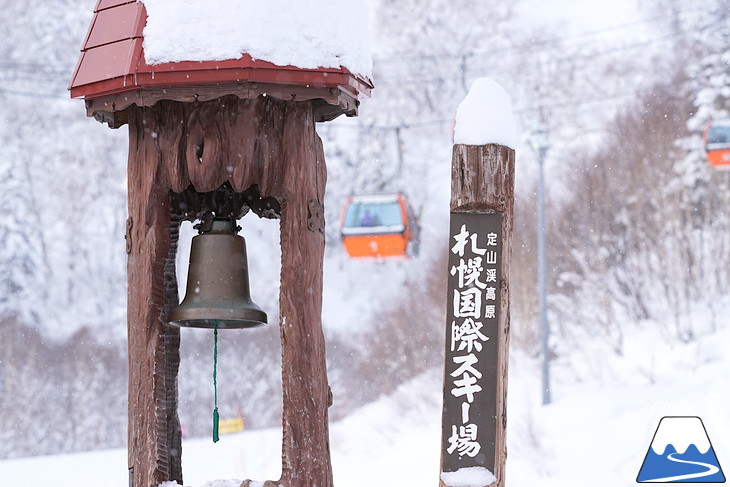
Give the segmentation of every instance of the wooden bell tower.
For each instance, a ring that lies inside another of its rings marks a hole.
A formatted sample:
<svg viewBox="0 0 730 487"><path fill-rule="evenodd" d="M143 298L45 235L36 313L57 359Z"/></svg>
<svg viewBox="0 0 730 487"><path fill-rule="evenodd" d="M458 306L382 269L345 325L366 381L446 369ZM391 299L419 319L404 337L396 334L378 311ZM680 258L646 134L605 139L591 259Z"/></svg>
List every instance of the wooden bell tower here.
<svg viewBox="0 0 730 487"><path fill-rule="evenodd" d="M327 175L322 146L314 122L330 120L340 115L356 116L360 99L370 95L371 80L342 68L303 69L277 65L243 54L238 60L170 63L150 66L145 60L142 42L147 15L144 4L127 0L99 0L70 87L71 97L85 99L87 114L113 128L129 125L127 252L128 256L129 427L128 432L128 463L131 487L152 487L170 479L182 483L181 432L177 411L180 329L166 325L168 311L178 303L175 259L180 222L199 218L224 193L229 193L227 211L236 216L249 208L261 216L280 219L282 261L280 289L280 332L282 348L283 410L282 477L265 485L292 487L332 487L327 410L333 400L327 379L321 317L324 230L323 201Z"/></svg>

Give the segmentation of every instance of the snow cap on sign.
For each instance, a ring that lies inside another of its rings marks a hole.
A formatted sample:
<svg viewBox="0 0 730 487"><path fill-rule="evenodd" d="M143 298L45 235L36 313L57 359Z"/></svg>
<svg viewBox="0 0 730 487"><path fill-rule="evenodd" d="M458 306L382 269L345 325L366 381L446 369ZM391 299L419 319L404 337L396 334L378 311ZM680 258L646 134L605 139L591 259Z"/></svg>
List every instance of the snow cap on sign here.
<svg viewBox="0 0 730 487"><path fill-rule="evenodd" d="M292 66L307 69L344 67L352 73L370 77L372 69L367 13L363 0L346 1L346 13L340 0L309 0L305 2L292 2L285 0L187 0L182 4L177 0L142 0L147 12L147 23L143 30L145 59L149 65L187 61L220 61L240 58L245 52L254 59L267 61L280 66Z"/></svg>
<svg viewBox="0 0 730 487"><path fill-rule="evenodd" d="M454 144L478 145L495 144L506 146L515 149L518 140L516 124L512 111L510 97L501 85L488 78L478 78L473 83L467 95L459 105L456 112L454 132Z"/></svg>
<svg viewBox="0 0 730 487"><path fill-rule="evenodd" d="M464 467L459 469L455 472L441 472L441 479L446 486L451 487L483 487L494 483L498 479L486 468L477 466L475 467Z"/></svg>

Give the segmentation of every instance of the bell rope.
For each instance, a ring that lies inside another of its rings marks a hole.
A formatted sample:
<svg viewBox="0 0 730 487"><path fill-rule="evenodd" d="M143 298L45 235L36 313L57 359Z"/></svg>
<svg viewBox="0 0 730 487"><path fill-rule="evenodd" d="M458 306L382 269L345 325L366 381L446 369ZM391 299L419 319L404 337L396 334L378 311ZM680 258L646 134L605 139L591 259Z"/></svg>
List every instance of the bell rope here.
<svg viewBox="0 0 730 487"><path fill-rule="evenodd" d="M217 359L218 351L217 347L218 339L218 320L215 320L214 327L214 355L213 374L214 396L213 425L213 442L215 443L219 441L219 414L217 404Z"/></svg>

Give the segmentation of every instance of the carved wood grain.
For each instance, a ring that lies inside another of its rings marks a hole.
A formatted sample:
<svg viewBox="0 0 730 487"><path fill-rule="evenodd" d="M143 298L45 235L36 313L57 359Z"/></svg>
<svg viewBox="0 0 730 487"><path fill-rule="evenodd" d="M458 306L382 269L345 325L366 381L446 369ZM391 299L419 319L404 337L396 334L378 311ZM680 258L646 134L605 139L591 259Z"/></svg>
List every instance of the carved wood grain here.
<svg viewBox="0 0 730 487"><path fill-rule="evenodd" d="M479 146L457 144L453 146L451 173L451 194L450 207L451 211L483 212L502 212L502 247L500 295L499 333L497 383L497 405L498 417L495 442L495 469L494 474L497 480L492 486L497 487L504 487L507 450L506 444L508 359L510 319L510 290L509 286L514 210L515 151L505 146L491 144Z"/></svg>
<svg viewBox="0 0 730 487"><path fill-rule="evenodd" d="M146 121L146 114L133 110L130 114L130 146L128 166L128 210L131 223L129 227L128 284L128 327L129 383L128 464L133 485L148 487L169 480L183 481L180 463L181 440L180 426L177 414L177 370L179 362L179 331L165 326L159 317L170 285L165 282L165 268L169 259L171 243L170 220L167 188L163 187L157 177L160 161L160 155Z"/></svg>
<svg viewBox="0 0 730 487"><path fill-rule="evenodd" d="M325 345L321 321L324 238L321 214L326 181L323 145L316 133L313 102L286 102L263 96L253 100L229 96L208 101L187 103L164 100L150 107L131 107L129 111L130 139L129 174L130 254L128 268L129 296L129 464L133 469L134 487L151 487L169 479L182 483L180 468L181 449L177 413L177 371L179 360L179 330L163 325L162 318L177 300L170 287L176 280L170 258L174 256L179 220L195 214L186 208L184 215L170 215L170 190L176 193L193 191L198 197L179 198L179 202L204 201L203 195L228 182L236 193L256 187L263 201L274 198L280 219L282 256L280 303L282 354L283 412L282 477L277 483L286 487L331 487L333 482L329 446L328 411L331 395L326 375Z"/></svg>
<svg viewBox="0 0 730 487"><path fill-rule="evenodd" d="M282 262L280 299L282 356L282 376L284 399L283 422L283 460L281 484L290 487L331 487L333 483L330 456L328 425L329 387L326 375L325 344L321 322L324 242L324 233L308 228L309 207L311 200L323 204L326 174L323 152L315 131L313 113L303 105L287 105L283 129L282 166L277 186L282 196L281 233Z"/></svg>

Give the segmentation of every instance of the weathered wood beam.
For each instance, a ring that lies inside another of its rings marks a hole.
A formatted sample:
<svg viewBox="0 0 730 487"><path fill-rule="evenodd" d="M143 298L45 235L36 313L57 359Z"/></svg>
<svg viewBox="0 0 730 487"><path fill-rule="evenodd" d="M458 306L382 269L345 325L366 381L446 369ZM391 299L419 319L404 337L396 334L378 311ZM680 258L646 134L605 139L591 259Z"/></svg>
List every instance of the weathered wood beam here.
<svg viewBox="0 0 730 487"><path fill-rule="evenodd" d="M138 89L133 91L118 94L103 96L86 100L87 115L92 116L101 123L106 123L112 128L118 128L128 123L128 108L133 105L150 107L162 101L174 101L191 104L219 99L231 95L241 99L254 100L263 96L277 100L302 102L311 100L316 122L330 121L343 114L349 117L357 116L360 102L356 93L364 88L361 84L356 88L344 85L336 88L296 86L286 86L275 84L246 82L209 85ZM370 97L370 90L362 92Z"/></svg>
<svg viewBox="0 0 730 487"><path fill-rule="evenodd" d="M177 373L179 362L179 330L164 325L161 319L166 293L170 293L169 260L171 252L171 224L167 189L161 185L157 177L160 159L148 126L148 109L130 111L130 146L128 168L128 202L129 218L127 224L128 278L129 425L128 430L128 466L130 470L130 485L134 487L153 487L166 480L182 480L180 461L181 441L180 425L177 413Z"/></svg>
<svg viewBox="0 0 730 487"><path fill-rule="evenodd" d="M281 483L288 487L331 487L333 483L328 432L328 408L331 403L331 392L327 381L325 357L325 342L321 324L324 240L323 204L326 178L326 170L321 142L316 134L312 111L305 105L291 104L287 106L283 135L282 167L279 182L282 193L281 236L282 261L280 299L282 353L283 407L283 462Z"/></svg>

